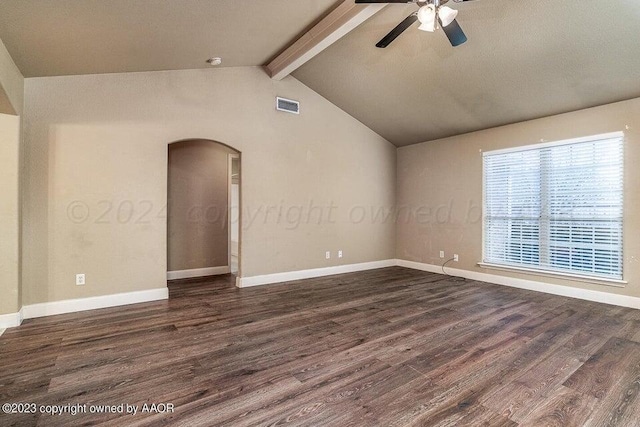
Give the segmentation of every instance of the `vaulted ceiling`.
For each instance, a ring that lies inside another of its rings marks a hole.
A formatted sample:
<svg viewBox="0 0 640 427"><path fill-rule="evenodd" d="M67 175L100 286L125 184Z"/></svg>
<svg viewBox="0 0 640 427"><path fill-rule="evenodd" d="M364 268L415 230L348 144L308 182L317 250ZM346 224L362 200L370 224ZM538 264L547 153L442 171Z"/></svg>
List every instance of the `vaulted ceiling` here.
<svg viewBox="0 0 640 427"><path fill-rule="evenodd" d="M599 105L640 96L640 2L636 0L605 2L598 0L480 0L463 4L449 3L460 12L458 20L470 41L453 49L442 32L422 33L415 24L386 49L375 48L375 43L417 7L400 4L390 5L294 72L294 76L398 146ZM204 61L212 55L224 57L224 66L264 65L341 1L325 0L1 0L0 5L0 37L26 77L77 74L200 68L207 66Z"/></svg>
<svg viewBox="0 0 640 427"><path fill-rule="evenodd" d="M262 66L300 35L336 4L338 0L0 0L0 37L25 77L205 68L209 65L204 61L213 56L223 57L223 66Z"/></svg>
<svg viewBox="0 0 640 427"><path fill-rule="evenodd" d="M618 101L640 96L640 0L618 0L611 2L596 0L480 0L451 6L459 10L458 21L470 41L453 49L442 32L425 33L412 26L385 50L374 46L390 29L415 10L416 6L390 5L294 73L296 77L396 145L405 145Z"/></svg>

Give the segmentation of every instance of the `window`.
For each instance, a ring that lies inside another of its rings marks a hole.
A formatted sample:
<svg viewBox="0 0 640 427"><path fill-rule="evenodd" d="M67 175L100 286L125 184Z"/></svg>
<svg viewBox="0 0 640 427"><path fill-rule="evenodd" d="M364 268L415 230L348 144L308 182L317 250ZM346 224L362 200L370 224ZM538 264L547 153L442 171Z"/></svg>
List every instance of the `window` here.
<svg viewBox="0 0 640 427"><path fill-rule="evenodd" d="M623 270L623 132L580 139L484 153L484 213L483 260L485 264L539 270L587 277L622 280Z"/></svg>

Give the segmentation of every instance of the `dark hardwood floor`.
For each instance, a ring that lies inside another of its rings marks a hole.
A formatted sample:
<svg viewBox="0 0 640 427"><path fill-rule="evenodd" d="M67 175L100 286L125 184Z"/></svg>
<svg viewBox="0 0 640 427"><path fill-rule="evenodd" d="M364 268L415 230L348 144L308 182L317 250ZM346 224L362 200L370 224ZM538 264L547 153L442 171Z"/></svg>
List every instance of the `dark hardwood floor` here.
<svg viewBox="0 0 640 427"><path fill-rule="evenodd" d="M101 414L81 413L76 415L0 414L0 425L49 426L101 425L116 426L251 426L256 425L375 426L640 426L640 311L559 297L396 267L249 289L235 289L231 276L171 283L170 300L24 321L21 327L8 330L0 338L0 403L24 402L40 405L138 405L138 414ZM173 403L174 413L140 413L143 403Z"/></svg>

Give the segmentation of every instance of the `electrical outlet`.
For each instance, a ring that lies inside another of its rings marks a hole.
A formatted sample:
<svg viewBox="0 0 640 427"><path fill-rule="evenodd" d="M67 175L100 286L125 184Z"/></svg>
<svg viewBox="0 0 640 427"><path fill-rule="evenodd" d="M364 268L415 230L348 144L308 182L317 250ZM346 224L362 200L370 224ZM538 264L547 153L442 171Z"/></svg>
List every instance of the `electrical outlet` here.
<svg viewBox="0 0 640 427"><path fill-rule="evenodd" d="M440 253L440 255L439 255L442 260L445 256L445 252L441 250Z"/></svg>
<svg viewBox="0 0 640 427"><path fill-rule="evenodd" d="M76 274L76 284L77 286L81 286L85 285L85 274Z"/></svg>
<svg viewBox="0 0 640 427"><path fill-rule="evenodd" d="M331 254L330 251L326 251L325 256L325 257L327 260L331 258Z"/></svg>
<svg viewBox="0 0 640 427"><path fill-rule="evenodd" d="M454 254L454 262L458 262L459 261L459 257L458 254Z"/></svg>
<svg viewBox="0 0 640 427"><path fill-rule="evenodd" d="M343 257L343 253L342 250L339 250L338 253L338 258L342 258Z"/></svg>

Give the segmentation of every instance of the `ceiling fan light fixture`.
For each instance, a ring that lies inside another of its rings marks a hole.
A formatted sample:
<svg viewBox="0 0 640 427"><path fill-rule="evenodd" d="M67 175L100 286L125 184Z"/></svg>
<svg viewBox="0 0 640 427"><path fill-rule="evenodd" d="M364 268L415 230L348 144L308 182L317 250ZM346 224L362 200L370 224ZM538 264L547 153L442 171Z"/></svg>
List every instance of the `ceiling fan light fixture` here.
<svg viewBox="0 0 640 427"><path fill-rule="evenodd" d="M418 19L421 24L419 30L431 32L434 32L436 28L436 15L435 6L431 3L420 8L418 12Z"/></svg>
<svg viewBox="0 0 640 427"><path fill-rule="evenodd" d="M458 11L451 8L447 6L443 6L439 8L438 13L442 26L445 27L452 23L456 18L458 14Z"/></svg>

